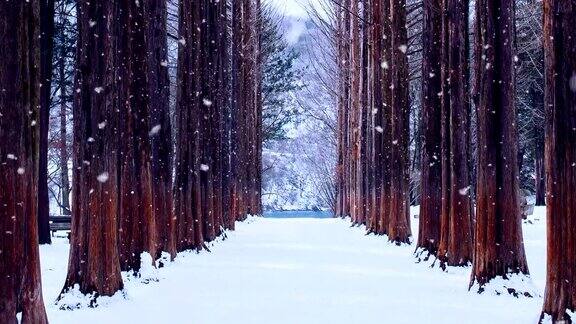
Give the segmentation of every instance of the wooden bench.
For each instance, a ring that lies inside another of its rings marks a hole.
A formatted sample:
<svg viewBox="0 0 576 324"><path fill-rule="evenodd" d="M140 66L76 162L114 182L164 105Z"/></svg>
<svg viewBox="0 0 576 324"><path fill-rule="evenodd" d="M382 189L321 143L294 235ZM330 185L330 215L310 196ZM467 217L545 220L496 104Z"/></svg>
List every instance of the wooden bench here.
<svg viewBox="0 0 576 324"><path fill-rule="evenodd" d="M69 215L56 215L54 216L50 216L49 219L50 225L50 229L53 235L58 231L70 231L71 229L71 216ZM68 233L68 238L70 238L70 233Z"/></svg>

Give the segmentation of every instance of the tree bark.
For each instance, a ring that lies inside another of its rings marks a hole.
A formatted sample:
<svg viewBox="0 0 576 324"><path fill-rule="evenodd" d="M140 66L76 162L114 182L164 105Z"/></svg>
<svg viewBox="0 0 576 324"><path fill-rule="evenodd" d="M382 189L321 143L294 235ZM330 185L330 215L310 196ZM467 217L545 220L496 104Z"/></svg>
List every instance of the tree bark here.
<svg viewBox="0 0 576 324"><path fill-rule="evenodd" d="M41 75L39 128L40 132L39 143L38 205L38 232L40 244L51 244L51 235L49 221L49 201L48 178L48 142L51 96L52 72L52 62L54 38L54 0L40 0L40 71Z"/></svg>
<svg viewBox="0 0 576 324"><path fill-rule="evenodd" d="M442 135L441 152L442 174L442 206L440 220L440 239L438 256L442 267L449 266L464 266L469 264L472 259L471 215L470 186L468 163L469 100L468 85L468 5L467 1L451 0L443 0L444 14L442 29L442 94L441 113L441 127Z"/></svg>
<svg viewBox="0 0 576 324"><path fill-rule="evenodd" d="M17 313L22 312L21 322L37 324L48 323L43 301L41 282L38 240L37 200L39 153L38 149L39 133L38 121L41 92L39 85L41 81L40 64L40 8L37 2L12 1L0 3L0 37L3 41L3 45L0 49L0 106L0 178L2 182L0 193L0 283L0 323L17 324Z"/></svg>
<svg viewBox="0 0 576 324"><path fill-rule="evenodd" d="M118 64L114 60L117 48L113 42L117 5L114 1L100 2L79 2L77 6L78 24L77 70L75 84L74 118L73 191L73 212L70 251L67 277L63 291L64 292L78 284L81 292L86 294L95 293L99 296L111 296L123 288L117 242L118 228L118 134L119 130L118 117L119 100L116 90L120 85L114 67Z"/></svg>
<svg viewBox="0 0 576 324"><path fill-rule="evenodd" d="M144 3L118 1L118 9L114 15L117 31L118 51L112 55L117 55L115 67L117 75L128 76L120 78L118 91L119 145L119 231L118 239L121 270L126 271L131 270L136 272L140 270L141 262L140 257L143 252L147 252L154 258L156 254L156 231L153 207L152 192L151 151L149 136L150 128L150 95L142 90L149 89L148 76L148 48L146 36L147 32L147 14Z"/></svg>
<svg viewBox="0 0 576 324"><path fill-rule="evenodd" d="M391 171L390 178L391 189L389 213L388 234L389 239L397 244L404 243L410 243L411 231L410 227L408 166L409 114L410 116L408 97L408 65L407 50L408 46L406 24L406 0L390 0L391 36L391 96L392 100L391 115L391 162L390 167Z"/></svg>
<svg viewBox="0 0 576 324"><path fill-rule="evenodd" d="M199 3L189 0L180 0L179 5L179 32L180 36L178 60L179 64L177 80L176 125L177 132L176 141L176 151L175 200L175 213L178 223L178 242L177 247L178 251L189 249L202 249L204 242L201 217L199 182L200 165L199 160L199 117L198 113L199 105L202 98L198 98L195 94L199 92L200 69L199 64L199 37L197 28L199 21Z"/></svg>
<svg viewBox="0 0 576 324"><path fill-rule="evenodd" d="M157 252L168 252L173 259L176 255L176 224L173 212L172 177L172 161L173 157L172 128L170 117L170 105L169 101L170 85L168 73L167 26L167 9L165 1L146 1L146 11L149 18L147 25L148 65L148 82L150 101L150 123L151 127L150 136L152 156L151 162L153 206L157 232Z"/></svg>
<svg viewBox="0 0 576 324"><path fill-rule="evenodd" d="M477 5L477 16L480 20L481 33L476 40L483 49L481 63L476 69L480 87L477 125L478 153L477 200L474 253L474 259L470 287L477 283L481 292L483 286L492 279L499 276L506 278L509 273L528 274L528 270L523 243L519 197L518 144L515 98L515 69L514 65L515 49L515 5L513 0L490 1L480 0Z"/></svg>
<svg viewBox="0 0 576 324"><path fill-rule="evenodd" d="M430 254L436 256L440 239L440 216L442 204L442 191L437 189L442 188L441 139L442 135L441 122L441 98L440 94L442 90L441 70L442 10L442 0L425 0L423 4L423 20L422 43L423 54L422 61L422 127L421 131L423 143L422 147L421 170L421 200L419 220L419 232L417 246L418 257L422 256L426 260Z"/></svg>
<svg viewBox="0 0 576 324"><path fill-rule="evenodd" d="M574 265L576 257L576 182L576 25L576 4L570 0L552 0L544 2L544 26L545 76L546 143L545 156L547 196L547 274L543 313L551 316L553 322L570 321L566 311L576 309L576 269Z"/></svg>

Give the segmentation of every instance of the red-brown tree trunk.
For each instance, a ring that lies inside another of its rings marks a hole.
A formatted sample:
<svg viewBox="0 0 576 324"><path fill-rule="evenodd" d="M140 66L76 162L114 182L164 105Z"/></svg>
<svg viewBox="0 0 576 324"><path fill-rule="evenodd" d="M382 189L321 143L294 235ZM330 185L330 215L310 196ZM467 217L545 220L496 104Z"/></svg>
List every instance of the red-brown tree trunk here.
<svg viewBox="0 0 576 324"><path fill-rule="evenodd" d="M199 32L200 14L198 1L182 0L179 3L179 30L178 79L176 110L176 153L175 198L174 202L175 214L178 220L178 242L177 247L179 251L187 249L201 249L204 245L202 214L199 171L201 173L200 167L199 142L200 144L199 126L200 116L198 112L203 99L196 95L200 90L200 68Z"/></svg>
<svg viewBox="0 0 576 324"><path fill-rule="evenodd" d="M515 5L513 0L488 1L479 0L476 7L480 25L481 33L476 40L483 49L481 65L476 67L476 77L480 78L479 83L479 99L477 128L478 152L477 200L474 253L474 259L470 287L477 283L481 292L482 286L499 275L505 278L511 273L528 274L528 270L523 243L519 200L518 141L516 122L514 59L515 55Z"/></svg>
<svg viewBox="0 0 576 324"><path fill-rule="evenodd" d="M467 1L451 0L443 0L444 15L442 29L442 84L441 125L442 135L441 152L442 174L442 206L440 220L440 239L438 255L442 267L447 266L464 266L470 264L472 257L471 210L468 159L469 98L468 89L468 5Z"/></svg>
<svg viewBox="0 0 576 324"><path fill-rule="evenodd" d="M544 0L544 26L545 76L546 146L545 153L547 198L547 272L543 314L550 314L554 323L569 319L566 310L576 310L576 245L576 78L576 3L571 0Z"/></svg>
<svg viewBox="0 0 576 324"><path fill-rule="evenodd" d="M75 83L74 122L73 189L73 212L69 263L64 292L78 284L81 292L86 294L95 293L100 296L111 296L123 288L117 244L118 226L118 132L118 97L116 91L119 86L114 70L116 49L113 39L115 24L114 18L117 8L115 2L91 2L78 2L77 11L78 27L77 70Z"/></svg>
<svg viewBox="0 0 576 324"><path fill-rule="evenodd" d="M116 73L126 76L120 79L119 96L119 211L119 253L121 269L125 271L139 271L141 264L140 257L143 252L147 252L154 257L156 253L156 230L153 209L152 191L151 152L149 136L150 130L150 96L145 90L149 88L148 81L148 49L146 35L147 14L144 3L118 1L118 10L114 16L117 28L118 51L115 65Z"/></svg>
<svg viewBox="0 0 576 324"><path fill-rule="evenodd" d="M390 195L389 218L387 234L390 240L397 243L410 243L411 234L409 206L408 161L409 119L408 85L409 81L408 70L408 60L407 55L408 45L406 25L406 0L390 0L391 47L391 124L390 133L391 137L390 178Z"/></svg>
<svg viewBox="0 0 576 324"><path fill-rule="evenodd" d="M145 1L147 13L149 17L147 27L148 63L148 79L150 107L150 135L152 155L152 185L153 203L157 234L157 252L169 252L173 259L176 255L176 224L173 212L172 179L172 162L173 154L169 99L170 87L168 72L167 41L167 10L165 1L152 1Z"/></svg>
<svg viewBox="0 0 576 324"><path fill-rule="evenodd" d="M7 2L0 2L0 38L3 42L0 52L0 86L1 90L0 95L0 178L2 182L0 189L0 272L0 323L14 324L18 323L16 314L22 312L21 322L35 324L48 323L43 301L40 272L38 241L37 207L38 169L38 150L39 132L37 121L39 117L40 93L40 75L39 7L38 2L12 1Z"/></svg>
<svg viewBox="0 0 576 324"><path fill-rule="evenodd" d="M421 170L421 199L419 221L419 232L417 246L417 256L427 259L429 255L437 255L438 247L440 240L440 216L442 204L442 191L438 189L442 187L441 146L442 142L441 115L441 98L439 94L442 90L441 72L442 14L442 0L425 0L423 4L423 20L422 43L423 54L422 61L422 127L421 131L423 143L422 147Z"/></svg>

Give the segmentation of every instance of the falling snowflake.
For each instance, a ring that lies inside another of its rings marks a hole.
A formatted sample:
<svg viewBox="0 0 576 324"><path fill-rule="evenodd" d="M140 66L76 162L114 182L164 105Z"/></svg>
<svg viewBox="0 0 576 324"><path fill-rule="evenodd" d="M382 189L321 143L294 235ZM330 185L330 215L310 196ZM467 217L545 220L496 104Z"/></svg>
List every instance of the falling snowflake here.
<svg viewBox="0 0 576 324"><path fill-rule="evenodd" d="M95 87L94 90L94 91L99 94L105 89L102 87Z"/></svg>
<svg viewBox="0 0 576 324"><path fill-rule="evenodd" d="M97 180L101 183L106 183L108 181L109 177L109 173L107 172L103 172L97 176Z"/></svg>
<svg viewBox="0 0 576 324"><path fill-rule="evenodd" d="M465 187L458 190L459 194L463 196L468 194L469 190L470 190L470 186Z"/></svg>
<svg viewBox="0 0 576 324"><path fill-rule="evenodd" d="M17 160L17 157L13 154L7 154L7 158L11 160Z"/></svg>
<svg viewBox="0 0 576 324"><path fill-rule="evenodd" d="M154 126L153 126L149 133L149 136L154 136L154 135L158 134L161 129L161 125L159 124Z"/></svg>
<svg viewBox="0 0 576 324"><path fill-rule="evenodd" d="M160 65L164 67L167 67L168 65L168 61L164 60L160 62Z"/></svg>
<svg viewBox="0 0 576 324"><path fill-rule="evenodd" d="M96 25L96 21L92 20L89 20L89 25L90 27L94 27Z"/></svg>
<svg viewBox="0 0 576 324"><path fill-rule="evenodd" d="M100 123L99 122L98 127L100 129L104 129L106 126L107 122L105 121L104 121Z"/></svg>
<svg viewBox="0 0 576 324"><path fill-rule="evenodd" d="M387 61L383 61L381 64L381 66L382 68L387 70L389 67L388 63Z"/></svg>
<svg viewBox="0 0 576 324"><path fill-rule="evenodd" d="M184 38L180 38L178 42L182 45L184 45L182 46L186 45L186 40Z"/></svg>
<svg viewBox="0 0 576 324"><path fill-rule="evenodd" d="M90 137L86 140L90 143L95 142L95 139L92 137Z"/></svg>
<svg viewBox="0 0 576 324"><path fill-rule="evenodd" d="M398 48L401 52L405 54L407 51L407 47L408 49L407 45L400 45Z"/></svg>
<svg viewBox="0 0 576 324"><path fill-rule="evenodd" d="M23 175L25 173L25 169L21 167L17 169L17 173L20 175Z"/></svg>
<svg viewBox="0 0 576 324"><path fill-rule="evenodd" d="M383 128L380 126L376 126L375 129L377 132L382 133L383 133Z"/></svg>
<svg viewBox="0 0 576 324"><path fill-rule="evenodd" d="M392 143L393 145L397 145L398 144L398 140L393 140Z"/></svg>
<svg viewBox="0 0 576 324"><path fill-rule="evenodd" d="M203 105L209 107L213 104L211 100L205 98L204 100L203 98Z"/></svg>
<svg viewBox="0 0 576 324"><path fill-rule="evenodd" d="M206 172L209 170L209 166L204 164L201 164L200 166L200 170Z"/></svg>

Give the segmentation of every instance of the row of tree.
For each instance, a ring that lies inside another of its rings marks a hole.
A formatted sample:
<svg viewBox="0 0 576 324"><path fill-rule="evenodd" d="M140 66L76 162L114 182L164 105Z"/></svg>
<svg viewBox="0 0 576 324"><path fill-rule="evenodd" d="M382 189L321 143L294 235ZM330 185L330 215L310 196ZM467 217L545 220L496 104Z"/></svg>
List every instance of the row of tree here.
<svg viewBox="0 0 576 324"><path fill-rule="evenodd" d="M16 313L22 312L22 323L47 323L42 299L37 232L50 232L37 224L49 220L39 217L47 179L39 175L46 172L48 125L41 126L49 117L52 62L69 57L70 42L65 41L68 34L58 27L70 25L64 10L73 10L77 37L73 77L74 117L71 245L67 279L62 293L76 287L83 293L109 296L124 288L120 271L139 272L146 252L156 259L165 251L174 258L177 252L189 249L199 250L249 214L260 214L262 120L260 32L260 0L204 1L180 0L178 4L178 63L176 83L177 94L172 120L167 50L167 1L82 1L69 5L49 1L9 1L0 3L0 37L3 41L0 71L0 173L3 180L0 190L0 283L0 323L16 323ZM56 82L61 83L57 94L66 110L67 66L63 61ZM62 125L62 144L66 151L66 125ZM67 166L61 165L62 172L68 173ZM62 124L68 122L63 111Z"/></svg>
<svg viewBox="0 0 576 324"><path fill-rule="evenodd" d="M410 242L409 193L410 112L409 95L410 76L409 59L413 54L410 47L406 18L416 10L422 10L420 90L420 137L414 140L420 143L420 223L416 254L419 259L437 258L442 267L473 265L470 287L476 285L481 292L486 283L498 276L506 278L511 274L528 274L521 227L520 184L523 153L519 138L518 124L533 116L521 116L535 111L517 109L517 101L529 97L533 106L542 101L546 112L546 141L545 160L548 215L548 278L543 314L550 314L554 321L565 319L567 309L575 310L574 218L575 203L576 123L576 67L573 55L576 50L576 6L572 1L562 0L523 3L523 8L539 6L544 15L543 34L537 38L543 46L545 87L539 99L537 78L522 76L523 83L517 82L517 74L532 70L521 65L520 59L531 60L537 70L537 49L516 49L516 0L475 0L474 25L469 27L469 0L425 0L420 4L407 4L405 0L335 0L334 36L336 44L339 75L338 124L338 155L335 210L337 216L350 216L354 223L366 225L369 232L388 235L388 239L398 244ZM538 203L543 199L543 158L536 153L534 174ZM526 24L520 37L530 38ZM526 90L518 95L517 87Z"/></svg>

